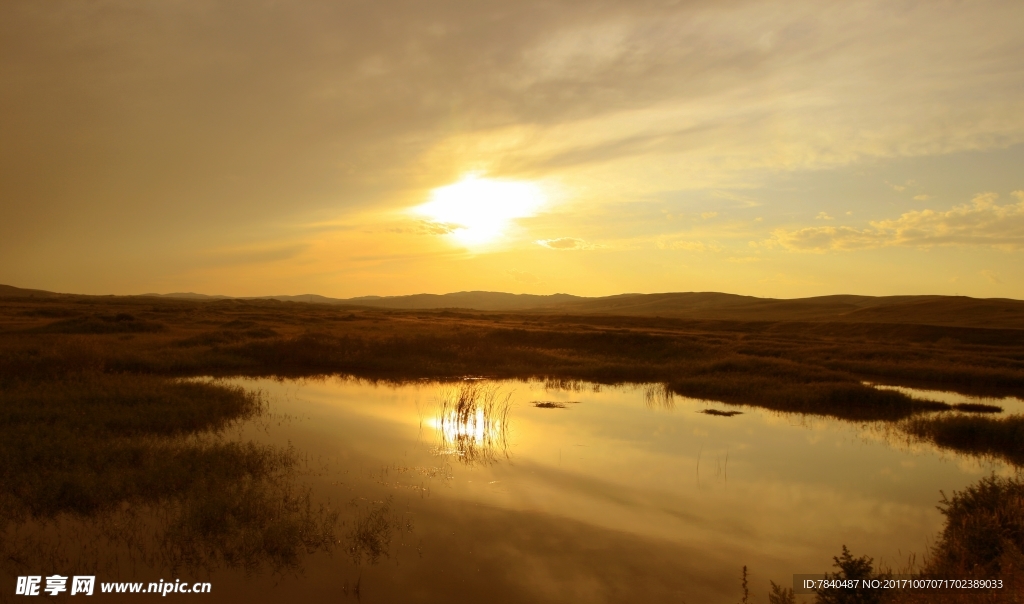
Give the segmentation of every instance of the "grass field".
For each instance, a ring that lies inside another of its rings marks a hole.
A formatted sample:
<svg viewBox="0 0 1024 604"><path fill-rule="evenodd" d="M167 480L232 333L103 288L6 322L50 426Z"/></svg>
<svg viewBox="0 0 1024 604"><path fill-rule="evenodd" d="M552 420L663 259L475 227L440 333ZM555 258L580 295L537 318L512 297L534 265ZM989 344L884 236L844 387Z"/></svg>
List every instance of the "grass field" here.
<svg viewBox="0 0 1024 604"><path fill-rule="evenodd" d="M53 518L62 514L96 514L127 503L171 503L176 511L166 536L176 564L215 560L237 565L295 564L299 552L331 546L335 515L310 508L309 495L290 487L286 476L295 462L293 452L182 436L215 432L234 421L260 414L261 400L240 390L177 378L238 375L295 377L342 373L386 381L473 376L593 381L599 383L650 382L679 395L850 420L883 420L912 437L969 454L999 457L1015 465L1024 464L1024 441L1020 417L983 416L864 385L871 382L994 396L1024 396L1024 338L1018 329L883 323L727 320L451 310L393 310L266 300L184 300L144 297L0 297L0 506L4 518ZM991 485L979 484L977 492L1014 492L1010 507L964 504L971 492L948 503L950 524L942 538L950 553L964 546L952 527L990 516L1019 529L1019 483ZM960 564L938 548L934 564ZM998 554L1009 568L1017 563L1012 548Z"/></svg>
<svg viewBox="0 0 1024 604"><path fill-rule="evenodd" d="M294 377L340 373L381 380L444 379L470 375L592 381L600 383L655 382L678 395L853 420L903 420L910 435L961 451L1000 456L1016 464L1024 459L1024 442L1017 436L1019 419L945 413L921 415L926 411L953 411L949 404L916 400L896 391L871 388L865 381L998 396L1024 396L1024 340L1019 329L884 323L704 320L499 312L383 310L268 300L184 300L147 297L54 296L0 298L0 392L16 398L31 390L64 388L57 401L86 395L97 376L156 389L183 389L159 381L177 377L241 375ZM196 430L204 426L216 405L190 407L198 415L180 419ZM139 403L138 407L163 415L170 408Z"/></svg>
<svg viewBox="0 0 1024 604"><path fill-rule="evenodd" d="M908 324L688 320L590 315L517 314L461 311L393 311L271 301L189 301L139 297L57 297L47 298L0 298L0 379L26 379L85 371L169 376L236 375L298 376L329 373L346 373L380 379L443 378L470 374L500 377L533 377L592 380L601 383L654 381L668 384L676 394L843 417L901 418L924 408L944 408L862 385L864 381L952 390L970 394L1013 395L1024 393L1024 339L1020 330L950 327Z"/></svg>

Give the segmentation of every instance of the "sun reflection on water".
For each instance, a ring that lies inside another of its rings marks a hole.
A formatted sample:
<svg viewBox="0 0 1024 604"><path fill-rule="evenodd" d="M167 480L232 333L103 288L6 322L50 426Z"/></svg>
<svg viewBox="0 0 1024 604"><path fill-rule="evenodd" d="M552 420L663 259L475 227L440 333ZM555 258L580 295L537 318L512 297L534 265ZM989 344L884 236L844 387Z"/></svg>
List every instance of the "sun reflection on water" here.
<svg viewBox="0 0 1024 604"><path fill-rule="evenodd" d="M511 406L511 393L502 394L497 386L486 386L475 383L466 383L459 386L442 389L436 400L436 414L426 423L436 430L438 437L437 454L453 456L467 465L478 463L493 463L502 458L508 458L509 413Z"/></svg>

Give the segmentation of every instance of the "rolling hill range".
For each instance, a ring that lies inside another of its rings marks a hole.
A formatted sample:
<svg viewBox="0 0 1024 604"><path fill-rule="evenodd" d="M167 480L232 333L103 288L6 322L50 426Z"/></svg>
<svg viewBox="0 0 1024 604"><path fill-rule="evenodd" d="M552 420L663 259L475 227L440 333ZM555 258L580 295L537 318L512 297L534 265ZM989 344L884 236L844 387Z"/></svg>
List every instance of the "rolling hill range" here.
<svg viewBox="0 0 1024 604"><path fill-rule="evenodd" d="M441 294L431 294L385 297L371 296L343 299L326 297L315 294L237 298L190 293L146 294L142 296L196 300L259 299L338 305L349 307L407 310L457 309L498 312L659 317L701 320L869 323L892 323L1006 329L1024 329L1024 301L1000 298L981 299L962 296L885 296L836 295L794 299L773 299L713 292L692 292L645 294L627 294L590 298L566 294L538 295L477 291ZM71 295L0 285L0 297L41 297Z"/></svg>
<svg viewBox="0 0 1024 604"><path fill-rule="evenodd" d="M885 323L908 323L955 326L1024 329L1024 301L1008 299L979 299L961 296L893 296L883 297L839 295L794 299L772 299L705 292L621 296L593 299L562 305L559 311L584 314L593 313L634 316L657 316L698 319L751 321L791 321Z"/></svg>
<svg viewBox="0 0 1024 604"><path fill-rule="evenodd" d="M42 290L28 289L19 288L7 285L0 284L0 297L33 297L38 298L59 296L59 294Z"/></svg>

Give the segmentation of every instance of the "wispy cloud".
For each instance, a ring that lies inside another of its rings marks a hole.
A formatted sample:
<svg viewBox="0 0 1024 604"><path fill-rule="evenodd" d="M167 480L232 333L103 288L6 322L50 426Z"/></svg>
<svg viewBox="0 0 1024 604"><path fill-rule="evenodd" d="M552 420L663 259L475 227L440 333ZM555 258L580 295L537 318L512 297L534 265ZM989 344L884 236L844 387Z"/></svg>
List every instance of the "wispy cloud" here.
<svg viewBox="0 0 1024 604"><path fill-rule="evenodd" d="M1013 251L1024 250L1024 191L1016 191L1012 194L1019 201L1003 205L997 205L998 193L986 193L975 196L971 202L943 211L929 209L904 213L899 218L870 222L870 228L861 229L845 226L808 227L794 230L778 229L764 245L796 251L823 252L833 250L848 250L896 246L930 247L935 246L984 246Z"/></svg>
<svg viewBox="0 0 1024 604"><path fill-rule="evenodd" d="M990 283L997 284L1002 284L1003 282L999 276L997 272L990 269L980 271L980 274L987 279Z"/></svg>
<svg viewBox="0 0 1024 604"><path fill-rule="evenodd" d="M512 280L518 283L528 285L535 285L541 282L539 278L532 274L521 270L510 269L505 272Z"/></svg>
<svg viewBox="0 0 1024 604"><path fill-rule="evenodd" d="M454 233L457 229L461 228L461 225L451 223L447 223L424 220L419 220L402 227L395 227L391 229L392 232L401 233L408 233L426 235L446 235Z"/></svg>
<svg viewBox="0 0 1024 604"><path fill-rule="evenodd" d="M741 207L747 208L760 206L761 202L757 199L747 195L742 195L731 191L715 190L710 195L715 198L733 201L738 203L740 208Z"/></svg>
<svg viewBox="0 0 1024 604"><path fill-rule="evenodd" d="M240 246L208 250L202 254L210 264L226 265L264 264L290 260L297 257L310 248L310 244L302 243L289 243L283 244Z"/></svg>
<svg viewBox="0 0 1024 604"><path fill-rule="evenodd" d="M582 239L567 237L560 238L541 240L536 241L537 244L550 249L561 250L579 250L592 249L596 247L594 244L589 243Z"/></svg>
<svg viewBox="0 0 1024 604"><path fill-rule="evenodd" d="M719 252L724 248L716 242L706 242L694 240L676 239L664 239L656 241L656 244L659 249L674 250L683 250L697 252Z"/></svg>
<svg viewBox="0 0 1024 604"><path fill-rule="evenodd" d="M821 252L833 250L847 250L877 247L885 242L879 233L870 229L862 230L850 227L822 226L824 227L810 227L794 230L778 229L774 231L772 238L761 243L767 247L777 247L794 251Z"/></svg>

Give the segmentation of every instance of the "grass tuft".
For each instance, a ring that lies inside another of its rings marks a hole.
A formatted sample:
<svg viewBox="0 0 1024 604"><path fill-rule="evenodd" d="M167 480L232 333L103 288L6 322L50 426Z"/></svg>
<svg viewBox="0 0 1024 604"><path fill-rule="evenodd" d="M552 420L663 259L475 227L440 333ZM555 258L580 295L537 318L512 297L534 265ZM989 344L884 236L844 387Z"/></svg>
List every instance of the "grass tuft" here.
<svg viewBox="0 0 1024 604"><path fill-rule="evenodd" d="M937 416L921 416L908 419L901 424L904 430L912 436L931 442L942 448L950 449L969 454L998 457L1018 466L1024 465L1024 416L1014 415L1003 418L997 418L960 414L941 414Z"/></svg>
<svg viewBox="0 0 1024 604"><path fill-rule="evenodd" d="M511 393L502 394L496 385L483 385L474 381L468 381L461 384L443 389L436 400L435 421L440 441L437 451L442 454L455 456L460 462L470 465L478 463L489 464L508 457L509 413L511 409Z"/></svg>

